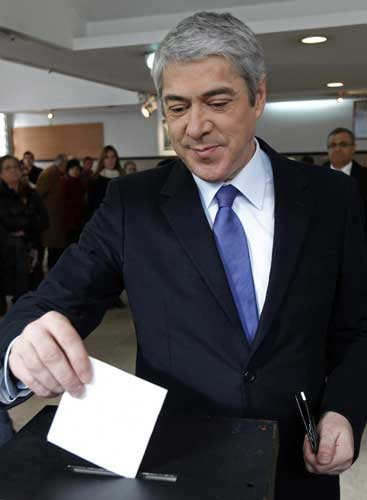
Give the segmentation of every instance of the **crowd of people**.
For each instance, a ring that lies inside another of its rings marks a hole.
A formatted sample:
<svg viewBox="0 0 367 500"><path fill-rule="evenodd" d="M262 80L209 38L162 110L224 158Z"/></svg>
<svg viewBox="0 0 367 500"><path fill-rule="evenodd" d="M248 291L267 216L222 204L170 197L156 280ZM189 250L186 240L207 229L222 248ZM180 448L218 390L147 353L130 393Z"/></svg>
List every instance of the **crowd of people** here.
<svg viewBox="0 0 367 500"><path fill-rule="evenodd" d="M11 155L6 155L0 158L0 232L1 236L0 251L0 315L4 314L8 307L6 297L10 296L13 303L27 291L35 289L43 278L44 271L52 268L66 247L77 241L84 226L103 200L109 181L113 178L136 172L138 166L132 161L127 161L123 167L120 163L118 152L113 146L107 145L102 150L95 169L93 157L89 156L84 157L81 163L78 158L69 158L64 154L59 154L50 166L44 169L36 166L34 154L30 151L26 151L21 160ZM47 250L47 264L44 263ZM117 306L122 307L124 303L120 302Z"/></svg>

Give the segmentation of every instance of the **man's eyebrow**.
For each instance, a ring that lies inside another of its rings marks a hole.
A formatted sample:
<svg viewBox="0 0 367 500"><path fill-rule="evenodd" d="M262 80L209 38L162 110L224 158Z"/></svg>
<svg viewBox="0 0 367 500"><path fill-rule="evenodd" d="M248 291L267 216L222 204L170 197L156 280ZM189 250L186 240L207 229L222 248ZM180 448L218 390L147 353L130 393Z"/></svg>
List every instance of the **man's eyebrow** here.
<svg viewBox="0 0 367 500"><path fill-rule="evenodd" d="M212 97L218 95L223 95L234 96L235 92L233 88L224 86L218 88L212 89L208 91L201 95L201 97L208 98L208 97ZM172 101L185 102L189 101L189 99L183 96L172 94L167 94L168 95L164 96L164 102Z"/></svg>

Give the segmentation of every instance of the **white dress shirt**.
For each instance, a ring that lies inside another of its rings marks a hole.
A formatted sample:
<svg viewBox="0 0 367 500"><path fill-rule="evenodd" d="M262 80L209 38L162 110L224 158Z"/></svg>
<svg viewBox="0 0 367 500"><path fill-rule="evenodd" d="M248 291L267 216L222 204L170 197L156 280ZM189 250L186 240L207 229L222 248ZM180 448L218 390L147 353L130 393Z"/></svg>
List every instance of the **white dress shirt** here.
<svg viewBox="0 0 367 500"><path fill-rule="evenodd" d="M349 162L349 163L340 169L335 168L332 164L330 164L330 168L334 170L340 171L344 173L349 176L351 175L352 166L352 162Z"/></svg>
<svg viewBox="0 0 367 500"><path fill-rule="evenodd" d="M245 231L247 238L252 269L259 316L263 308L269 280L273 245L274 229L274 186L272 169L270 160L265 152L261 150L257 140L255 138L256 149L252 158L238 174L230 182L207 182L193 174L194 179L198 187L203 208L209 223L212 228L218 210L218 206L215 196L217 192L223 184L231 184L236 187L241 194L237 194L232 207L239 218Z"/></svg>

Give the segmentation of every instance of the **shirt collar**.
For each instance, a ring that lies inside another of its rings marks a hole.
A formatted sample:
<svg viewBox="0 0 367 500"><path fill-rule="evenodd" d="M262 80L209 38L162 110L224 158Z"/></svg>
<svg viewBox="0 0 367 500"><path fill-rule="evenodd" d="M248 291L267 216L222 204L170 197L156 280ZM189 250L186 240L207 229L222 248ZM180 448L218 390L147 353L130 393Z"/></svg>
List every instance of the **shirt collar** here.
<svg viewBox="0 0 367 500"><path fill-rule="evenodd" d="M266 161L267 157L266 153L262 151L256 138L255 139L255 152L250 160L230 182L209 182L204 180L193 174L192 174L200 193L201 198L207 209L213 201L218 190L225 184L231 184L237 188L248 200L253 205L260 210L262 209L265 195L266 184L271 176Z"/></svg>
<svg viewBox="0 0 367 500"><path fill-rule="evenodd" d="M353 162L349 162L349 163L340 169L335 168L331 163L330 165L331 169L336 170L342 171L343 172L348 175L351 175L352 163Z"/></svg>

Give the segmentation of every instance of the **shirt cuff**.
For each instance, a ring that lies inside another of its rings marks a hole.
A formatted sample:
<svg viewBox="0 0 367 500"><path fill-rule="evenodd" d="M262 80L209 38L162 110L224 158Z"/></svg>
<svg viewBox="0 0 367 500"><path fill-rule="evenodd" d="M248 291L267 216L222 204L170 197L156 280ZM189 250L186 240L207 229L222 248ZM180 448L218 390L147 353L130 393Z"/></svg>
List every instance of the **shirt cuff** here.
<svg viewBox="0 0 367 500"><path fill-rule="evenodd" d="M9 404L13 402L18 398L28 396L32 391L24 384L11 375L9 367L9 357L11 349L13 344L17 338L15 338L11 343L8 348L6 352L3 365L0 369L0 402L4 404Z"/></svg>

